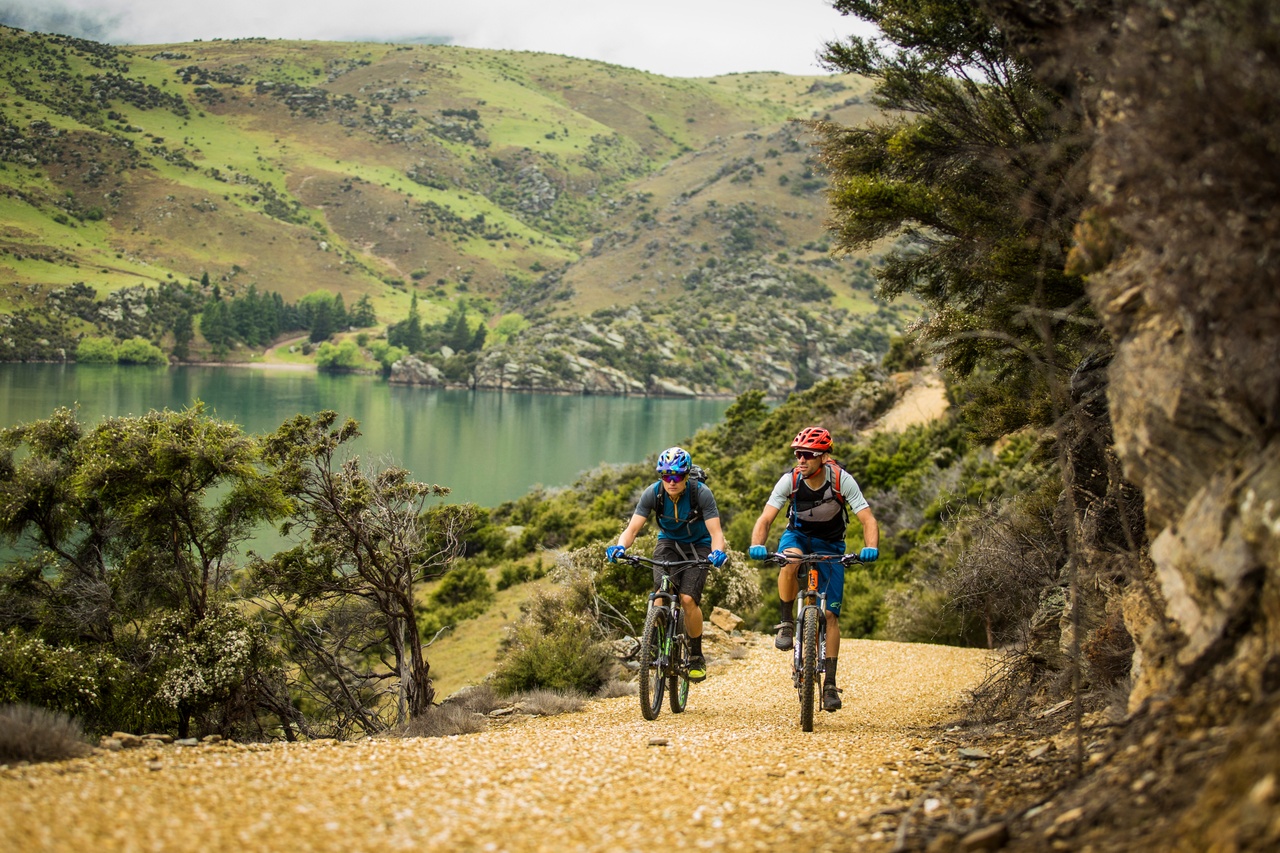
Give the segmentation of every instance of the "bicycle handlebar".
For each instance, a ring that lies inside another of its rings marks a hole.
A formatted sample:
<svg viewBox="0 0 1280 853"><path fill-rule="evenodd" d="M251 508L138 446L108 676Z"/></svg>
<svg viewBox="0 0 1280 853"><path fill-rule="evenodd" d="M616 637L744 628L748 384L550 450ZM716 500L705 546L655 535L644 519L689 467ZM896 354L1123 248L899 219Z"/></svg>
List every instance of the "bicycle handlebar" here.
<svg viewBox="0 0 1280 853"><path fill-rule="evenodd" d="M792 563L802 564L828 562L840 562L844 567L863 563L858 554L788 554L775 552L767 555L760 562L769 562L782 566Z"/></svg>
<svg viewBox="0 0 1280 853"><path fill-rule="evenodd" d="M667 561L654 560L640 555L622 554L617 559L629 562L635 565L647 565L669 571L676 569L682 569L696 566L711 565L709 561L704 558Z"/></svg>

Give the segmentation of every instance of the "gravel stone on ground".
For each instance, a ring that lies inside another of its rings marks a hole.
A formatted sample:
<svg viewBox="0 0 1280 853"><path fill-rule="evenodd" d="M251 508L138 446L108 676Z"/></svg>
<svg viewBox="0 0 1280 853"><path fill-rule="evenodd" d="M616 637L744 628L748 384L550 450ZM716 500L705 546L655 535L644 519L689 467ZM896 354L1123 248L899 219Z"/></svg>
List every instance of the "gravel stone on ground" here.
<svg viewBox="0 0 1280 853"><path fill-rule="evenodd" d="M898 769L936 741L937 727L956 715L967 692L982 682L990 657L986 651L919 644L844 640L838 669L845 707L835 714L819 713L813 733L802 733L787 654L774 650L771 636L746 634L745 656L728 656L729 641L709 644L709 678L691 689L687 711L644 722L636 696L590 701L583 712L543 718L518 718L475 734L429 739L368 739L350 743L151 745L64 762L0 769L0 850L242 850L273 851L402 850L455 851L642 851L688 847L727 851L893 849L893 833L874 829L879 814L899 814L919 792Z"/></svg>

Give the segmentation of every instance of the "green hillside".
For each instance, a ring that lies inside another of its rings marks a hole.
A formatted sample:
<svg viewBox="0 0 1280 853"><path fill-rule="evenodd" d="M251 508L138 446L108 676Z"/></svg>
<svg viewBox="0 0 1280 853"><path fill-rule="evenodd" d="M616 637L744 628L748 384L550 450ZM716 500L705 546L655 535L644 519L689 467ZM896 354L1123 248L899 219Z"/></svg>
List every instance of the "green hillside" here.
<svg viewBox="0 0 1280 853"><path fill-rule="evenodd" d="M442 383L492 385L493 364L525 366L518 387L662 392L654 383L698 393L737 393L768 363L782 363L768 390L784 392L807 377L846 374L884 344L903 319L871 302L867 260L832 259L824 236L825 182L815 171L808 131L794 120L828 116L853 125L872 115L863 78L743 74L704 79L673 79L598 62L549 55L440 46L242 40L121 48L78 39L0 28L0 308L9 317L0 359L70 358L83 335L126 336L89 311L61 319L46 295L82 282L99 302L113 290L170 283L198 291L196 301L241 296L251 287L293 303L316 290L342 295L348 307L367 295L381 327L404 320L417 293L423 324L440 323L462 304L472 327L518 314L471 362L446 369ZM644 340L618 329L613 336L642 348L682 330L689 315L704 309L730 337L708 345L743 352L742 365L705 370L709 353L672 354L656 369L565 345L556 350L578 370L529 361L551 336L610 338L616 312L636 304ZM776 313L790 330L787 351L750 350ZM854 319L859 333L828 363L801 355L819 341L847 335ZM256 359L263 348L249 346L216 358ZM174 345L159 327L148 335L166 352ZM191 357L209 358L211 350L197 334ZM423 359L445 369L448 354L422 352ZM572 324L596 314L590 330ZM602 373L626 376L600 386Z"/></svg>

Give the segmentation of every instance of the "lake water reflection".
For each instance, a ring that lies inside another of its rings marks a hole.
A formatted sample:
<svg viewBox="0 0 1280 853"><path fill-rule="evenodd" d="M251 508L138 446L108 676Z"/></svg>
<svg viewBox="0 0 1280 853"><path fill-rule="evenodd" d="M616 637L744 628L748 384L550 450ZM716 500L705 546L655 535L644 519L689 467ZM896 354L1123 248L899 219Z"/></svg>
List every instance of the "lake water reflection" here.
<svg viewBox="0 0 1280 853"><path fill-rule="evenodd" d="M291 416L331 409L359 421L362 435L352 446L362 459L393 462L410 470L416 479L450 487L451 499L489 506L524 495L536 484L551 486L570 484L578 474L602 463L636 462L720 420L731 401L546 395L509 392L430 390L394 386L370 376L330 376L311 372L252 368L192 367L151 368L103 366L0 364L0 427L48 417L56 407L78 405L81 422L92 424L108 415L137 415L153 409L182 409L202 400L210 414L238 424L248 433L269 433Z"/></svg>

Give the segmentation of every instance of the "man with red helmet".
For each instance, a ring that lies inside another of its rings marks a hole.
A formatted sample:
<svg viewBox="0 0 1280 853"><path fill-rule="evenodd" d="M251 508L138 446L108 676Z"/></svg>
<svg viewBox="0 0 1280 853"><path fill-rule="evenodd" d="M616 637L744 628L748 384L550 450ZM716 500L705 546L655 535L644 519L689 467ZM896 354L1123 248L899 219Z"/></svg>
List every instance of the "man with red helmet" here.
<svg viewBox="0 0 1280 853"><path fill-rule="evenodd" d="M780 510L790 501L787 527L780 539L778 551L783 553L844 554L848 514L855 514L862 526L864 545L859 555L865 563L878 558L878 525L870 508L854 478L828 458L833 444L830 433L822 427L806 427L790 443L798 465L779 479L754 527L748 555L753 559L763 559L768 553L765 543L770 527ZM832 713L842 707L841 692L836 685L836 669L840 639L838 619L843 597L844 567L839 562L819 563L819 587L827 596L827 655L822 700L823 709ZM800 590L795 565L789 564L779 569L778 584L781 621L775 628L777 649L792 649L794 634L794 602Z"/></svg>

